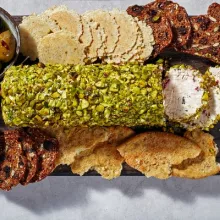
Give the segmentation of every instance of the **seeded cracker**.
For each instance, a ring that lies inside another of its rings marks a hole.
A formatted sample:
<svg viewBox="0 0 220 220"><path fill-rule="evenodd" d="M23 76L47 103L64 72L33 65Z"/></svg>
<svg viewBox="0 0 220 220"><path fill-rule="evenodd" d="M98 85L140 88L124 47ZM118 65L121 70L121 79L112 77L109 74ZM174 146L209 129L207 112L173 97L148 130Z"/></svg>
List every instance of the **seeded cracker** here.
<svg viewBox="0 0 220 220"><path fill-rule="evenodd" d="M61 30L63 30L71 32L76 39L77 40L79 40L80 37L83 33L81 18L79 14L72 10L68 10L66 6L61 5L61 6L54 7L44 12L43 14L46 15L52 20L59 26Z"/></svg>
<svg viewBox="0 0 220 220"><path fill-rule="evenodd" d="M112 53L115 49L116 46L119 39L119 27L116 22L114 17L110 15L111 14L107 11L101 10L97 10L93 11L89 11L84 14L84 16L85 16L91 21L97 22L104 31L104 32L106 36L106 46L105 51L107 55Z"/></svg>
<svg viewBox="0 0 220 220"><path fill-rule="evenodd" d="M81 20L83 29L83 33L81 37L80 36L80 41L84 46L86 50L92 43L93 39L91 28L89 23L82 17L81 16Z"/></svg>
<svg viewBox="0 0 220 220"><path fill-rule="evenodd" d="M47 18L42 16L36 15L30 15L32 16L24 17L22 22L19 26L19 29L21 37L21 53L25 56L29 56L31 60L36 60L38 57L38 45L41 38L51 33L51 32L55 32L59 31L59 27L57 26L55 22L51 21Z"/></svg>
<svg viewBox="0 0 220 220"><path fill-rule="evenodd" d="M58 31L60 32L53 33L42 38L39 43L39 61L45 64L82 64L84 63L85 55L85 51L84 53L85 47L80 42L76 40L71 32L63 31Z"/></svg>
<svg viewBox="0 0 220 220"><path fill-rule="evenodd" d="M201 151L198 145L191 141L187 139L170 133L160 132L146 132L137 135L127 141L119 146L118 150L123 158L128 165L141 172L147 177L151 177L152 176L160 179L164 179L169 178L172 174L172 166L180 164L186 159L195 158L199 155Z"/></svg>
<svg viewBox="0 0 220 220"><path fill-rule="evenodd" d="M58 127L51 127L45 130L49 134L57 138L59 145L59 154L56 163L57 166L61 164L65 164L69 165L75 162L76 157L80 157L90 155L97 146L103 143L107 143L113 146L120 144L122 140L126 140L124 139L134 134L134 132L129 128L120 126L118 127L96 127L90 128L80 127L76 127L69 129Z"/></svg>
<svg viewBox="0 0 220 220"><path fill-rule="evenodd" d="M52 173L55 168L55 160L57 159L58 151L58 141L54 138L52 138L47 135L40 130L38 129L32 128L28 128L27 131L31 138L35 143L35 148L37 153L38 159L38 167L37 171L35 175L32 179L31 182L37 182L42 180Z"/></svg>
<svg viewBox="0 0 220 220"><path fill-rule="evenodd" d="M201 15L199 16L194 16L190 17L190 20L192 25L193 31L191 40L188 45L182 48L181 50L182 52L207 58L214 62L219 63L220 63L220 21L217 21L212 19L206 15Z"/></svg>
<svg viewBox="0 0 220 220"><path fill-rule="evenodd" d="M120 11L116 9L113 10L109 12L115 19L118 26L119 24L119 31L120 37L119 35L119 40L115 49L111 56L107 58L107 62L116 63L121 63L123 57L122 55L129 53L135 45L137 41L138 35L138 26L136 21L129 15L124 11Z"/></svg>
<svg viewBox="0 0 220 220"><path fill-rule="evenodd" d="M111 179L119 177L121 173L122 168L122 164L124 160L117 150L117 148L111 145L105 143L101 146L96 148L93 152L93 153L88 156L83 157L79 158L76 162L71 165L71 169L73 173L76 173L82 176L83 174L91 169L92 170L96 170L103 178L107 179Z"/></svg>
<svg viewBox="0 0 220 220"><path fill-rule="evenodd" d="M199 145L200 149L201 147L202 152L198 157L194 159L190 159L183 161L183 163L179 165L173 167L173 176L175 176L185 178L198 179L207 177L213 175L217 174L219 172L220 168L219 164L216 161L216 157L218 150L215 143L214 144L214 140L213 136L200 130L195 130L191 132L187 131L184 135L185 137Z"/></svg>
<svg viewBox="0 0 220 220"><path fill-rule="evenodd" d="M19 142L19 138L20 136L19 131L11 131L9 130L4 132L5 144L3 151L4 152L0 152L0 189L9 191L12 187L17 186L24 176L26 171L27 161L26 157L23 155L23 151L21 143Z"/></svg>
<svg viewBox="0 0 220 220"><path fill-rule="evenodd" d="M128 7L127 12L130 16L136 17L140 20L144 21L148 25L150 25L153 30L153 34L155 42L153 52L151 57L155 57L171 44L173 38L173 34L171 26L169 20L164 16L159 13L159 10L152 10L151 7L147 7L135 5L133 6Z"/></svg>
<svg viewBox="0 0 220 220"><path fill-rule="evenodd" d="M20 143L22 144L22 148L27 159L27 166L26 171L24 176L21 180L20 182L22 185L26 185L31 182L31 181L35 175L37 171L38 167L38 158L34 143L34 142L25 132L21 130L20 133Z"/></svg>
<svg viewBox="0 0 220 220"><path fill-rule="evenodd" d="M215 2L216 3L213 3L209 6L208 11L209 12L207 12L210 17L212 17L212 19L217 19L215 20L220 21L220 4Z"/></svg>

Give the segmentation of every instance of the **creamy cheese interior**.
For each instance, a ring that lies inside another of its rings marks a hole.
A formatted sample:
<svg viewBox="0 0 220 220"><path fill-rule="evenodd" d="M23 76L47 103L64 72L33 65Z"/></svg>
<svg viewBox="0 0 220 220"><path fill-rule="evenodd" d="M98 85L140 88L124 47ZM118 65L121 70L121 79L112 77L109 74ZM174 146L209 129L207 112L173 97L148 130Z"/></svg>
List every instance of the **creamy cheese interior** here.
<svg viewBox="0 0 220 220"><path fill-rule="evenodd" d="M201 88L200 84L202 80L202 77L199 77L199 72L195 70L187 68L171 68L168 73L168 79L166 79L166 84L164 90L164 98L165 112L169 119L176 121L181 121L190 117L196 114L198 109L202 107L203 103L202 104L202 99L204 91L205 90Z"/></svg>
<svg viewBox="0 0 220 220"><path fill-rule="evenodd" d="M216 123L217 117L220 116L220 88L219 84L220 80L220 67L211 67L210 66L209 71L211 74L215 79L216 83L217 83L215 87L210 88L209 93L210 91L210 98L208 102L208 106L202 113L198 119L194 120L189 123L184 125L186 128L190 128L191 129L197 127L204 128L202 129L208 128L215 123Z"/></svg>

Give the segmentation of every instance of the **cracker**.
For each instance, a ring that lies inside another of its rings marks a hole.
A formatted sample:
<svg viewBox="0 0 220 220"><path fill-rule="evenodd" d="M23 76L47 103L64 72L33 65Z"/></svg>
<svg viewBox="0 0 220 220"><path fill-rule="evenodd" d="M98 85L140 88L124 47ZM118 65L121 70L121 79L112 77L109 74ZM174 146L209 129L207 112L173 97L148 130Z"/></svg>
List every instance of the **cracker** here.
<svg viewBox="0 0 220 220"><path fill-rule="evenodd" d="M188 44L188 45L182 48L181 49L182 52L203 57L212 60L213 62L220 63L220 21L214 21L209 17L206 15L202 15L198 16L194 16L190 17L190 20L192 25L193 31L191 40Z"/></svg>
<svg viewBox="0 0 220 220"><path fill-rule="evenodd" d="M103 178L107 179L111 179L119 177L121 173L122 168L122 164L124 160L121 156L117 150L117 148L109 144L105 143L103 145L96 148L95 149L92 154L91 154L87 156L78 158L72 165L71 163L71 169L73 173L78 173L76 174L82 175L86 172L90 170L96 170Z"/></svg>
<svg viewBox="0 0 220 220"><path fill-rule="evenodd" d="M79 40L79 39L83 33L83 29L81 21L81 18L79 14L72 10L68 10L66 6L61 5L61 6L51 8L44 12L43 14L46 15L57 24L60 28L62 30L71 32L76 39Z"/></svg>
<svg viewBox="0 0 220 220"><path fill-rule="evenodd" d="M82 16L81 19L83 29L83 33L80 38L80 41L84 46L86 50L92 43L93 39L91 28L89 22L87 22Z"/></svg>
<svg viewBox="0 0 220 220"><path fill-rule="evenodd" d="M155 42L153 52L151 57L155 57L162 52L165 48L169 47L171 43L173 38L173 34L171 26L169 20L164 16L159 13L159 10L153 10L154 6L149 5L148 8L146 4L146 6L133 5L135 6L132 6L128 7L127 12L130 16L136 17L140 20L144 21L148 25L150 25L153 30L153 34Z"/></svg>
<svg viewBox="0 0 220 220"><path fill-rule="evenodd" d="M100 56L102 52L103 52L101 48L103 47L103 40L105 40L106 39L102 37L103 32L102 28L98 26L98 23L94 22L90 22L87 17L84 17L83 15L83 17L89 24L91 28L92 38L93 39L91 45L88 47L86 57L86 62L91 63L97 60L99 54Z"/></svg>
<svg viewBox="0 0 220 220"><path fill-rule="evenodd" d="M31 60L36 60L38 57L38 45L40 40L45 36L51 33L51 32L55 32L59 31L59 27L52 21L49 20L49 19L42 16L34 15L30 15L32 16L24 17L22 23L19 25L19 29L21 38L21 53L25 56L29 56Z"/></svg>
<svg viewBox="0 0 220 220"><path fill-rule="evenodd" d="M146 132L135 136L119 146L118 149L121 155L125 160L128 165L136 169L144 174L148 177L152 177L151 176L163 179L169 178L172 174L172 166L180 164L185 160L191 158L196 158L201 152L199 146L193 142L187 139L170 133L160 132Z"/></svg>
<svg viewBox="0 0 220 220"><path fill-rule="evenodd" d="M207 13L211 18L212 20L215 19L218 21L220 21L220 4L215 2L211 4L208 9Z"/></svg>
<svg viewBox="0 0 220 220"><path fill-rule="evenodd" d="M19 141L20 134L18 130L9 130L4 132L4 146L0 153L0 189L8 191L13 187L18 185L19 183L23 178L26 172L27 162L27 158L23 155L23 151L21 143Z"/></svg>
<svg viewBox="0 0 220 220"><path fill-rule="evenodd" d="M107 11L101 10L96 10L92 11L89 11L84 14L84 16L85 16L91 21L97 22L104 31L105 35L107 36L106 39L106 46L105 50L106 54L107 55L113 52L114 51L116 46L119 39L119 26L116 22L114 17Z"/></svg>
<svg viewBox="0 0 220 220"><path fill-rule="evenodd" d="M26 185L31 182L31 181L35 175L37 171L38 167L38 156L35 147L34 142L25 132L21 130L20 132L21 136L20 137L20 141L22 145L22 148L27 159L27 168L24 176L20 182L22 185Z"/></svg>
<svg viewBox="0 0 220 220"><path fill-rule="evenodd" d="M146 24L146 23L142 21L138 21L138 25L140 29L143 39L142 45L138 48L138 54L134 55L134 57L130 60L132 61L136 61L143 62L148 59L151 55L153 51L153 45L155 44L153 35L153 31L151 27L147 25Z"/></svg>
<svg viewBox="0 0 220 220"><path fill-rule="evenodd" d="M84 64L85 54L84 49L86 48L76 40L71 32L63 31L58 31L60 32L53 33L46 36L41 39L39 43L39 61L45 64Z"/></svg>
<svg viewBox="0 0 220 220"><path fill-rule="evenodd" d="M195 130L191 132L187 131L184 135L185 137L199 145L202 151L202 153L198 158L186 160L181 164L173 167L173 176L188 178L197 179L204 178L213 175L217 174L219 172L220 168L219 164L216 161L216 155L218 151L213 139L214 139L213 136L200 130Z"/></svg>
<svg viewBox="0 0 220 220"><path fill-rule="evenodd" d="M110 11L111 16L115 18L116 22L119 27L119 34L120 34L118 42L116 47L114 51L111 55L111 56L114 60L114 57L119 57L119 58L124 54L129 53L135 45L137 41L138 35L138 26L136 21L131 17L133 16L128 15L126 12L115 9L115 10Z"/></svg>
<svg viewBox="0 0 220 220"><path fill-rule="evenodd" d="M55 161L57 157L58 153L58 141L54 138L49 137L49 136L44 133L39 129L32 128L28 128L27 130L27 134L30 135L31 139L34 141L35 145L36 152L38 157L38 167L37 171L35 175L31 180L31 182L37 182L42 180L52 173L52 172L55 168Z"/></svg>

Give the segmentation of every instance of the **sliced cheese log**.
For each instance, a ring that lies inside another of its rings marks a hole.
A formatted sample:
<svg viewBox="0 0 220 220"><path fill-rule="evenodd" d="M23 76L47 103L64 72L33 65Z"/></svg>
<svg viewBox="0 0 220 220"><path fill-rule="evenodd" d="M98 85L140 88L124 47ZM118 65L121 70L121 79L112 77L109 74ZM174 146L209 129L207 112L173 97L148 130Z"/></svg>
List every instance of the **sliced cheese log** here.
<svg viewBox="0 0 220 220"><path fill-rule="evenodd" d="M202 86L203 79L202 74L198 71L189 66L179 65L170 68L166 75L166 79L164 81L164 99L165 113L169 120L176 122L184 122L189 119L196 116L204 109L207 104L208 97L208 93L206 91Z"/></svg>
<svg viewBox="0 0 220 220"><path fill-rule="evenodd" d="M19 26L19 28L21 39L21 53L25 56L29 56L31 60L36 60L38 57L38 45L40 40L45 36L51 33L52 32L56 32L60 30L56 23L43 16L34 15L30 15L32 16L24 17L22 22Z"/></svg>
<svg viewBox="0 0 220 220"><path fill-rule="evenodd" d="M216 82L216 85L210 88L209 87L210 97L208 101L208 105L207 108L203 110L203 111L199 117L195 119L193 119L189 122L184 124L184 127L188 129L188 130L192 130L196 128L201 128L207 130L208 130L216 123L217 123L220 117L220 84L219 86L220 78L220 67L210 67L208 71L211 77L213 77L215 82Z"/></svg>

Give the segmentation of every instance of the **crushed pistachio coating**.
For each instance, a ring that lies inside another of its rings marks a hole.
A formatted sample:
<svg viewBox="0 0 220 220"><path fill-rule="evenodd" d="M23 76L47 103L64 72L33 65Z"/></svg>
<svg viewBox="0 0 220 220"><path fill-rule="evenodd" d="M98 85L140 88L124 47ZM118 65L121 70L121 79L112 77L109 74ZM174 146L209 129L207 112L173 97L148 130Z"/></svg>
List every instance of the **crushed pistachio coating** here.
<svg viewBox="0 0 220 220"><path fill-rule="evenodd" d="M12 66L5 74L4 80L1 85L2 91L2 112L5 123L10 126L16 126L23 127L27 126L34 127L44 127L58 125L67 127L78 126L111 126L115 125L128 126L165 126L162 86L162 72L158 65L148 64L144 66L129 64L120 66L114 65L93 64L84 66L80 65L75 66L71 65L48 65L41 67L37 65L29 66Z"/></svg>

